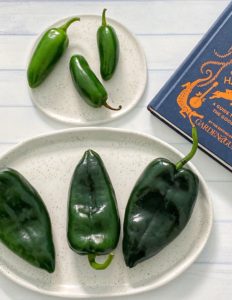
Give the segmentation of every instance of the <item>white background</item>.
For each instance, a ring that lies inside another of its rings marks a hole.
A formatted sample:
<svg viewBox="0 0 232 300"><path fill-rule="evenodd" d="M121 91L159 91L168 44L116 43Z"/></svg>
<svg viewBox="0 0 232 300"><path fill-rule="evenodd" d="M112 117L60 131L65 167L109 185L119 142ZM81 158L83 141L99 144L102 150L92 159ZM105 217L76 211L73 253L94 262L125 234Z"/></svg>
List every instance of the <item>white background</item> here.
<svg viewBox="0 0 232 300"><path fill-rule="evenodd" d="M116 0L108 1L0 1L0 154L5 152L18 142L36 135L68 127L50 120L45 117L34 108L28 95L26 79L26 68L27 56L34 41L40 32L58 19L75 14L100 14L104 7L108 8L108 15L127 26L137 37L143 46L147 59L149 80L147 90L141 102L126 116L107 125L112 127L125 128L147 133L160 138L169 143L184 153L188 152L190 145L187 141L149 113L145 108L148 103L200 39L214 21L229 3L229 1L217 0L173 1L169 0L157 1L147 0L141 1L137 0L125 1ZM193 161L206 180L212 196L215 214L212 234L204 250L197 260L186 272L170 283L165 286L153 291L135 296L121 297L130 300L160 300L179 299L189 300L214 299L226 300L232 299L232 196L231 190L232 180L232 174L199 150ZM56 299L31 292L19 286L0 275L0 300L40 300Z"/></svg>

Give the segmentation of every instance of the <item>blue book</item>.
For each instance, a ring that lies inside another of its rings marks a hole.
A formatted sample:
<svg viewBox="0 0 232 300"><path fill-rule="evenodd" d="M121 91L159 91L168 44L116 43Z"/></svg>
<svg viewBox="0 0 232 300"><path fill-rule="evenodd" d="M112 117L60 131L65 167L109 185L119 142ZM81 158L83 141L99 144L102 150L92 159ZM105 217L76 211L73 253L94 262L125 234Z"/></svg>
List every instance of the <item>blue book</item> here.
<svg viewBox="0 0 232 300"><path fill-rule="evenodd" d="M148 105L148 109L156 116L165 122L188 139L191 139L191 128L194 123L197 126L199 138L199 147L205 151L219 162L232 171L232 2L225 10L216 22L204 36L198 44L170 79Z"/></svg>

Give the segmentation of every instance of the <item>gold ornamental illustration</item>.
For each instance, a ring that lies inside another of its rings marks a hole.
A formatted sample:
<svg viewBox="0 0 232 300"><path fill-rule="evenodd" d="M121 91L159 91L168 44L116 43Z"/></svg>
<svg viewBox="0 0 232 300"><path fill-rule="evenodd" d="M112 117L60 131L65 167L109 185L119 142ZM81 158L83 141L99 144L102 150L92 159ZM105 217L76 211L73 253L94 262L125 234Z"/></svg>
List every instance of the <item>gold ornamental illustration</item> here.
<svg viewBox="0 0 232 300"><path fill-rule="evenodd" d="M214 92L212 96L211 95L210 99L221 99L231 101L230 105L232 105L232 90L228 89L227 89L223 92L224 91L219 91L219 90Z"/></svg>
<svg viewBox="0 0 232 300"><path fill-rule="evenodd" d="M197 110L205 103L206 99L205 97L211 92L213 94L207 99L221 99L231 101L230 105L232 105L232 90L228 89L224 91L216 90L212 92L212 90L216 88L219 84L217 80L218 76L222 73L222 71L232 64L232 47L224 54L220 54L214 49L214 55L218 60L209 60L203 63L200 68L200 72L204 77L196 79L192 82L187 82L181 85L182 89L176 99L177 103L180 108L179 112L183 118L187 118L192 126L194 123L192 117L204 119L204 115L200 114ZM203 90L201 89L208 86L209 87ZM196 89L199 91L193 94ZM230 58L230 59L226 61L224 60Z"/></svg>

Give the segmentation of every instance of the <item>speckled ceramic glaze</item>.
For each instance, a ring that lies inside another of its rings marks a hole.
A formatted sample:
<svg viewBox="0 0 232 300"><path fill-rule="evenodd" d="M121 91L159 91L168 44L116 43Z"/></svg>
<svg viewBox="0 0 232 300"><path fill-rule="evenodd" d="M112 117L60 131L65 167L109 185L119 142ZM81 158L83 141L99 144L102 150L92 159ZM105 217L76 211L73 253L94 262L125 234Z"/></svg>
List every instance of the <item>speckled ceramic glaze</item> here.
<svg viewBox="0 0 232 300"><path fill-rule="evenodd" d="M68 30L69 41L70 41L68 49L57 64L52 72L40 86L34 89L29 89L31 98L36 106L44 113L48 116L59 121L70 124L82 126L98 124L113 120L123 115L133 108L140 99L145 89L147 78L146 60L142 49L133 35L122 25L114 20L107 18L109 24L115 28L120 42L120 53L118 65L114 74L111 80L103 82L100 75L100 63L97 45L96 35L98 27L101 25L101 16L87 15L80 16L81 21L73 23ZM121 111L112 111L104 107L98 108L90 107L83 99L76 90L73 84L69 69L69 60L73 54L80 54L84 56L92 69L98 77L103 83L109 95L107 103L114 107L122 106ZM71 17L59 21L50 27L58 27ZM29 56L30 58L33 51L41 36L39 36Z"/></svg>
<svg viewBox="0 0 232 300"><path fill-rule="evenodd" d="M192 164L187 164L200 178L200 188L198 198L190 221L181 234L170 244L157 255L131 269L127 268L124 263L122 253L121 236L119 244L115 252L115 257L109 268L103 271L96 271L90 267L86 257L75 254L69 247L66 239L67 201L70 182L75 167L81 158L85 150L92 149L98 152L103 160L112 181L117 197L120 215L122 223L126 204L131 191L138 177L149 162L153 159L159 157L166 157L175 163L182 155L167 144L157 139L142 134L112 129L83 128L81 129L71 129L35 138L21 144L3 156L0 160L0 167L8 166L14 168L23 174L37 190L42 197L50 213L56 250L56 271L51 275L28 264L8 250L4 245L0 244L0 268L1 272L16 282L26 287L45 294L74 298L127 295L144 291L161 286L177 276L191 264L203 248L208 238L212 223L212 206L206 185L202 177Z"/></svg>

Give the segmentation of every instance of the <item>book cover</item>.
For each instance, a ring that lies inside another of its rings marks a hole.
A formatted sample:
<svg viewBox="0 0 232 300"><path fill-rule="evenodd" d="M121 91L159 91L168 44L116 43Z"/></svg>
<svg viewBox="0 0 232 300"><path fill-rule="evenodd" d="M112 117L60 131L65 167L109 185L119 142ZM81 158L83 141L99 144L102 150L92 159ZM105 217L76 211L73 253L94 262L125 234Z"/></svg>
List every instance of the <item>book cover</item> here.
<svg viewBox="0 0 232 300"><path fill-rule="evenodd" d="M232 171L232 3L231 3L201 40L183 63L154 98L148 106L148 108L151 112L187 138L191 140L191 127L194 123L198 127L199 143L199 147L201 148L218 161Z"/></svg>

